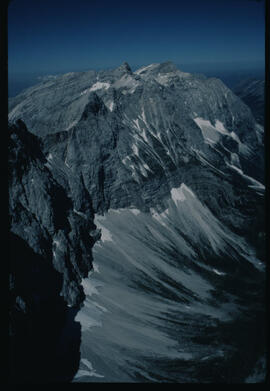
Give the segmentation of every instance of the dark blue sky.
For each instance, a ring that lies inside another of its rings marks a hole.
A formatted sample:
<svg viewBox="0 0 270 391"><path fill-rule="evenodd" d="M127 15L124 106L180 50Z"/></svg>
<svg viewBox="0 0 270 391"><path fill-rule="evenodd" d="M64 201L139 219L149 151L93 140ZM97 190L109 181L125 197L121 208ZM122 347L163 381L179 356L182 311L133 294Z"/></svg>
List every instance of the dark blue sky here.
<svg viewBox="0 0 270 391"><path fill-rule="evenodd" d="M161 1L137 0L132 1L104 0L12 0L9 7L8 24L8 60L10 73L52 73L112 67L118 66L126 60L132 67L170 60L178 64L221 63L264 64L264 2L245 0L165 0Z"/></svg>

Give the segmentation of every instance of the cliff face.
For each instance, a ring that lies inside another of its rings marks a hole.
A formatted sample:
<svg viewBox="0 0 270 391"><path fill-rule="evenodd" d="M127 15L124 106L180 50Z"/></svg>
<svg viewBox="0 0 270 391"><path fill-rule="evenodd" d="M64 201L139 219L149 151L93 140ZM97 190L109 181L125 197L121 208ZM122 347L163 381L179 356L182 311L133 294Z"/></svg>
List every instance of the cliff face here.
<svg viewBox="0 0 270 391"><path fill-rule="evenodd" d="M86 277L92 266L92 246L101 236L94 223L94 214L104 214L107 210L132 207L149 214L154 210L158 213L163 213L172 190L184 183L225 227L245 239L260 259L264 259L264 160L263 129L255 120L249 108L218 79L208 79L182 72L171 63L152 64L133 73L127 63L112 71L70 73L30 88L10 101L10 132L9 177L11 250L11 278L13 333L17 342L22 340L20 332L22 324L32 338L28 327L39 330L43 317L47 319L57 313L57 324L51 331L62 335L65 322L74 327L74 314L85 298L80 280ZM34 286L28 285L27 280L36 281ZM183 230L186 240L191 241ZM75 309L73 313L67 304ZM59 340L55 335L51 340Z"/></svg>
<svg viewBox="0 0 270 391"><path fill-rule="evenodd" d="M83 296L80 280L88 274L92 263L91 249L95 241L96 231L93 222L93 213L89 197L85 194L82 182L77 178L76 189L80 196L76 196L69 187L67 182L65 188L55 181L48 167L48 163L41 150L39 139L28 131L22 121L18 121L15 125L10 126L9 176L10 218L10 228L12 232L28 243L34 252L44 258L46 262L52 264L58 272L63 274L63 280L62 295L71 306L80 304Z"/></svg>
<svg viewBox="0 0 270 391"><path fill-rule="evenodd" d="M243 80L239 83L233 88L234 93L242 99L250 108L257 122L264 126L265 108L264 102L265 100L265 81L261 79L250 78Z"/></svg>
<svg viewBox="0 0 270 391"><path fill-rule="evenodd" d="M74 320L77 310L72 312L67 305L79 309L85 297L81 285L81 279L87 275L92 266L92 258L91 249L98 234L93 223L93 215L90 207L84 199L88 209L84 211L88 214L87 219L77 213L71 194L54 180L46 164L46 159L41 151L39 138L29 132L21 120L10 126L9 163L10 267L10 284L11 296L10 310L11 318L10 330L11 338L11 380L15 381L70 380L76 371L79 357L80 327ZM66 354L59 349L61 338L67 342ZM64 335L66 329L73 330L69 342ZM58 358L62 361L60 368L57 362Z"/></svg>
<svg viewBox="0 0 270 391"><path fill-rule="evenodd" d="M48 166L56 182L69 189L78 210L84 213L90 208L86 204L90 198L95 213L102 213L110 208L133 206L146 211L153 207L164 210L163 199L168 196L171 188L179 186L183 182L191 188L219 219L238 232L247 232L249 224L253 224L258 214L253 211L264 202L261 193L263 188L257 181L264 182L264 162L263 129L255 121L249 108L218 79L208 79L179 71L173 63L152 64L133 73L127 64L111 71L76 73L67 74L29 89L10 101L10 119L22 118L31 131L42 137L43 151L48 161Z"/></svg>

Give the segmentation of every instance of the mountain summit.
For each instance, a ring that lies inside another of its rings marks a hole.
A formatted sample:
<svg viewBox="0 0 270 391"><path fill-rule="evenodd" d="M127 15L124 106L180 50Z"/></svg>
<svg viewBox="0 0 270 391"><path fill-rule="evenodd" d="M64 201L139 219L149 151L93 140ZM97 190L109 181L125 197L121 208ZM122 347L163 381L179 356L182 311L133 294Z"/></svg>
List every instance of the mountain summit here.
<svg viewBox="0 0 270 391"><path fill-rule="evenodd" d="M242 382L251 372L264 350L262 297L264 274L264 162L263 127L257 123L247 105L217 78L204 78L181 71L171 62L148 64L133 72L126 62L114 70L81 72L64 74L30 88L10 100L10 211L11 231L47 264L63 276L56 289L72 309L83 305L83 291L87 300L78 315L82 330L82 355L77 376L91 382L96 376L109 381L143 381L210 382ZM16 313L18 299L30 313L35 306L18 283L14 303ZM238 330L253 330L258 347L254 355L254 339ZM95 262L93 277L87 277ZM238 357L245 357L244 365ZM35 289L32 297L39 296Z"/></svg>

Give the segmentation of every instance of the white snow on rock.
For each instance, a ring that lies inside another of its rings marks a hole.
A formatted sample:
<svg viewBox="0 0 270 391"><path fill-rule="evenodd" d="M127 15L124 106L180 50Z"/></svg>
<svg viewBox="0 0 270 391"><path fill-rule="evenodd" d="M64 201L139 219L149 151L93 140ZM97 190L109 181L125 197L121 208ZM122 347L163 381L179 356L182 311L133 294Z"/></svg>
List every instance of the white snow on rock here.
<svg viewBox="0 0 270 391"><path fill-rule="evenodd" d="M96 288L100 285L97 285L96 286L94 278L93 280L92 278L90 282L88 278L84 278L86 279L82 279L82 284L84 291L85 294L91 296L94 294L98 294L98 290Z"/></svg>
<svg viewBox="0 0 270 391"><path fill-rule="evenodd" d="M113 241L112 236L109 230L104 227L101 225L97 225L98 228L101 228L101 239L103 242L108 241Z"/></svg>
<svg viewBox="0 0 270 391"><path fill-rule="evenodd" d="M190 76L190 74L179 70L175 72L168 72L164 74L159 73L155 78L156 81L165 87L169 85L171 81L177 77L184 78L186 78ZM190 82L189 84L191 84ZM186 102L185 103L186 105Z"/></svg>
<svg viewBox="0 0 270 391"><path fill-rule="evenodd" d="M197 118L194 118L195 123L198 125L202 132L202 134L206 142L212 142L216 143L220 140L220 136L218 130L212 125L211 124L209 120L206 120L200 117L195 117Z"/></svg>
<svg viewBox="0 0 270 391"><path fill-rule="evenodd" d="M217 120L215 122L215 129L219 131L219 132L224 134L228 134L230 133L226 130L228 129L225 129L224 125L221 121Z"/></svg>
<svg viewBox="0 0 270 391"><path fill-rule="evenodd" d="M100 82L98 81L95 83L90 87L84 90L80 93L80 96L84 95L91 92L92 91L96 91L102 89L108 90L106 89L110 88L111 84L106 82Z"/></svg>
<svg viewBox="0 0 270 391"><path fill-rule="evenodd" d="M144 166L144 165L139 164L139 167L141 174L145 177L149 176L148 175L146 170Z"/></svg>
<svg viewBox="0 0 270 391"><path fill-rule="evenodd" d="M194 120L201 130L206 143L210 144L217 143L220 139L221 135L226 135L232 137L242 148L242 144L238 136L234 131L230 132L225 128L223 123L219 120L215 120L215 126L212 125L209 120L206 120L200 117L195 117Z"/></svg>
<svg viewBox="0 0 270 391"><path fill-rule="evenodd" d="M226 273L218 271L217 269L212 269L214 273L218 274L216 275L221 275L222 276L226 275Z"/></svg>
<svg viewBox="0 0 270 391"><path fill-rule="evenodd" d="M128 157L127 155L126 157L122 159L122 163L125 165L127 165L127 163L130 159L129 155Z"/></svg>
<svg viewBox="0 0 270 391"><path fill-rule="evenodd" d="M251 184L247 186L256 190L265 190L265 186L261 183L253 178L249 176L244 174L242 170L235 166L228 163L226 163L227 165L228 166L239 173L240 175L250 183Z"/></svg>
<svg viewBox="0 0 270 391"><path fill-rule="evenodd" d="M154 208L150 208L150 212L152 217L156 220L162 225L165 227L167 227L166 221L166 217L168 216L169 211L168 207L164 212L161 213L158 213Z"/></svg>
<svg viewBox="0 0 270 391"><path fill-rule="evenodd" d="M131 213L134 213L132 214L137 215L141 213L140 210L139 210L135 208L131 208L133 209L129 209Z"/></svg>
<svg viewBox="0 0 270 391"><path fill-rule="evenodd" d="M148 142L148 141L145 128L143 126L142 129L140 125L139 124L139 118L138 118L134 120L133 121L134 125L135 123L135 127L139 132L139 133L146 142Z"/></svg>
<svg viewBox="0 0 270 391"><path fill-rule="evenodd" d="M151 64L147 66L140 68L133 73L137 74L141 74L143 72L154 69L155 68L161 64L158 63L153 63L155 64Z"/></svg>
<svg viewBox="0 0 270 391"><path fill-rule="evenodd" d="M81 363L85 365L87 368L87 370L81 369L78 371L75 377L75 378L79 378L85 376L96 377L103 378L104 376L97 373L95 369L94 369L92 365L87 359L83 358L81 359Z"/></svg>
<svg viewBox="0 0 270 391"><path fill-rule="evenodd" d="M100 228L101 230L101 241L104 242L108 241L112 242L113 241L112 236L110 232L107 228L102 225L100 221L104 220L105 218L102 216L96 216L95 219L95 224L99 230Z"/></svg>
<svg viewBox="0 0 270 391"><path fill-rule="evenodd" d="M110 86L110 83L102 82L97 82L88 90L91 91L95 91L100 89L104 89L103 88L107 90ZM87 90L84 91L87 92Z"/></svg>
<svg viewBox="0 0 270 391"><path fill-rule="evenodd" d="M227 163L228 166L239 173L239 174L243 176L243 172L240 168L233 165Z"/></svg>
<svg viewBox="0 0 270 391"><path fill-rule="evenodd" d="M74 120L74 121L70 123L70 124L65 130L67 131L77 124L78 122L78 120Z"/></svg>
<svg viewBox="0 0 270 391"><path fill-rule="evenodd" d="M182 202L186 200L186 194L187 192L194 197L196 196L194 194L183 182L179 188L172 188L171 191L171 197L174 202L177 203L177 201L181 201Z"/></svg>
<svg viewBox="0 0 270 391"><path fill-rule="evenodd" d="M143 167L147 170L148 170L152 172L152 171L149 166L145 163L144 162Z"/></svg>
<svg viewBox="0 0 270 391"><path fill-rule="evenodd" d="M132 147L133 153L137 156L139 156L139 152L138 147L136 144L133 144Z"/></svg>
<svg viewBox="0 0 270 391"><path fill-rule="evenodd" d="M75 209L73 209L74 213L75 213L81 217L84 217L82 218L87 219L87 215L84 213Z"/></svg>
<svg viewBox="0 0 270 391"><path fill-rule="evenodd" d="M59 241L55 239L53 241L53 245L57 246L55 247L60 247L60 241Z"/></svg>
<svg viewBox="0 0 270 391"><path fill-rule="evenodd" d="M47 161L52 161L53 157L51 153L49 153L47 157Z"/></svg>
<svg viewBox="0 0 270 391"><path fill-rule="evenodd" d="M238 167L242 166L240 164L239 156L235 153L231 153L231 164Z"/></svg>
<svg viewBox="0 0 270 391"><path fill-rule="evenodd" d="M92 274L96 272L91 271L88 276L88 278L83 279L82 282L83 289L86 296L87 297L84 303L84 306L87 311L79 312L76 316L75 320L80 323L83 331L88 330L93 327L102 327L101 317L102 313L107 311L102 309L100 305L96 305L96 302L92 300L92 295L99 295L99 291L97 288L101 287L102 285Z"/></svg>
<svg viewBox="0 0 270 391"><path fill-rule="evenodd" d="M230 135L233 139L239 143L241 143L240 139L239 138L235 133L235 132L232 131L230 134Z"/></svg>
<svg viewBox="0 0 270 391"><path fill-rule="evenodd" d="M63 77L69 77L74 75L76 73L74 72L70 72L65 74L64 73Z"/></svg>
<svg viewBox="0 0 270 391"><path fill-rule="evenodd" d="M110 103L109 101L106 105L110 111L113 111L114 106L114 102L112 100Z"/></svg>
<svg viewBox="0 0 270 391"><path fill-rule="evenodd" d="M156 78L157 82L163 85L163 86L167 86L169 83L171 79L171 75L169 74L158 74L158 76Z"/></svg>
<svg viewBox="0 0 270 391"><path fill-rule="evenodd" d="M140 83L133 78L132 76L128 75L124 75L123 77L116 81L113 85L113 87L117 89L121 88L125 88L126 90L122 92L124 93L132 93L134 92L136 88Z"/></svg>

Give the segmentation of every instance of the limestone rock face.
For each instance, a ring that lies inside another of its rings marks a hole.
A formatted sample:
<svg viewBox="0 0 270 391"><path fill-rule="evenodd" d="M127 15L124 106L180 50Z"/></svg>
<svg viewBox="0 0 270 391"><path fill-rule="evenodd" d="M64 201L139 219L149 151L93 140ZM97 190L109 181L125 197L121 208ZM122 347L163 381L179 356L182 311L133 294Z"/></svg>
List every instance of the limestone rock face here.
<svg viewBox="0 0 270 391"><path fill-rule="evenodd" d="M71 192L77 193L74 199L78 202L78 180L90 198L95 212L103 212L111 208L124 207L132 205L144 210L158 204L162 210L162 201L172 187L178 186L185 180L220 218L238 228L247 217L240 214L239 218L232 219L231 212L235 203L249 203L250 197L261 197L250 188L247 177L264 182L263 129L255 120L249 108L218 79L209 79L182 72L171 62L161 64L152 64L132 72L127 63L112 71L73 73L67 74L29 89L10 101L10 121L21 117L31 132L42 138L43 150L55 180L64 187L67 181ZM240 186L235 186L235 182L246 183L245 190Z"/></svg>
<svg viewBox="0 0 270 391"><path fill-rule="evenodd" d="M41 150L39 138L28 131L23 122L19 120L16 124L10 125L9 176L9 199L10 229L12 233L18 236L28 244L34 252L43 258L45 262L54 266L57 271L63 274L63 281L62 294L69 305L78 305L82 302L83 292L80 284L81 278L87 275L92 266L91 248L95 240L90 234L91 231L95 232L95 226L93 222L93 212L85 194L82 182L77 178L77 191L81 195L77 197L68 187L64 188L55 181L47 165L47 161ZM72 200L76 196L76 202Z"/></svg>
<svg viewBox="0 0 270 391"><path fill-rule="evenodd" d="M264 125L264 118L265 114L264 112L265 106L264 107L265 90L265 82L261 79L249 78L242 81L236 85L233 89L234 93L242 99L250 108L256 120L259 124Z"/></svg>
<svg viewBox="0 0 270 391"><path fill-rule="evenodd" d="M133 72L127 63L114 70L81 72L62 75L30 88L10 100L9 191L10 233L38 259L37 264L48 267L51 273L59 273L57 283L53 283L53 292L50 298L62 296L65 303L74 308L81 307L84 297L81 280L87 276L92 267L92 247L101 234L94 223L95 214L102 215L110 209L135 208L148 214L153 208L160 214L166 209L166 202L172 191L184 183L211 212L225 228L244 238L260 260L264 260L264 160L263 127L256 122L249 107L218 79L201 77L180 71L172 62L160 64L151 64ZM22 317L29 312L29 302L20 287L27 283L22 279L18 286L18 270L17 265L11 275L11 290L15 292L12 306ZM47 295L45 288L42 295Z"/></svg>

